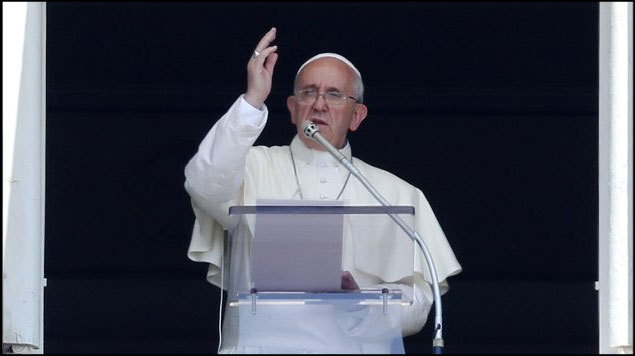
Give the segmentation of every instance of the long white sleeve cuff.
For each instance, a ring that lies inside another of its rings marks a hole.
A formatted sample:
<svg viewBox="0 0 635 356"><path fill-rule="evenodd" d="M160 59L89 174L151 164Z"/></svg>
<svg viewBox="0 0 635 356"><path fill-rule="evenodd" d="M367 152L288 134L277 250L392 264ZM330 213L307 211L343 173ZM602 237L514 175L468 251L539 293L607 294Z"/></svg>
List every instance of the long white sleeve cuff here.
<svg viewBox="0 0 635 356"><path fill-rule="evenodd" d="M265 107L261 110L254 107L245 100L244 94L240 96L238 109L239 113L236 118L243 122L241 123L247 124L258 127L260 127L265 117Z"/></svg>

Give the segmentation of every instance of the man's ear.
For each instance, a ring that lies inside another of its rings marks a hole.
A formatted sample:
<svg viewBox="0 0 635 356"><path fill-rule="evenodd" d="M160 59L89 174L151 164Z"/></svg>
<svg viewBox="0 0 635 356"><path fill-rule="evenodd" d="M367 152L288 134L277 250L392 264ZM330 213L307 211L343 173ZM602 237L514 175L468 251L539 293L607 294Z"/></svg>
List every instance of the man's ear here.
<svg viewBox="0 0 635 356"><path fill-rule="evenodd" d="M290 115L291 121L293 124L296 124L296 121L294 113L294 109L296 104L294 96L289 96L287 99L287 107L289 111Z"/></svg>
<svg viewBox="0 0 635 356"><path fill-rule="evenodd" d="M366 117L368 112L368 108L363 104L356 104L353 121L352 119L349 126L349 131L355 131L358 129L362 122Z"/></svg>

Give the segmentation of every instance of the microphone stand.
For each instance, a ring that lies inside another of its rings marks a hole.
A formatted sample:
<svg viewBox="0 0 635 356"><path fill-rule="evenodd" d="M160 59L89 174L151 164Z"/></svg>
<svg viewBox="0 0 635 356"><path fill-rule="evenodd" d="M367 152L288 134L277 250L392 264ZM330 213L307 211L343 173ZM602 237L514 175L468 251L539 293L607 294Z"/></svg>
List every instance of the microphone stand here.
<svg viewBox="0 0 635 356"><path fill-rule="evenodd" d="M433 343L433 354L443 354L444 342L442 336L442 313L441 296L437 272L432 256L425 243L418 233L407 225L400 216L393 214L388 214L401 228L421 249L424 254L432 279L432 287L434 296L435 312L435 327ZM307 119L303 124L303 133L308 137L316 141L324 147L330 154L350 171L364 186L384 207L392 206L374 187L368 180L352 163L347 160L345 156L325 139L319 132L319 127Z"/></svg>

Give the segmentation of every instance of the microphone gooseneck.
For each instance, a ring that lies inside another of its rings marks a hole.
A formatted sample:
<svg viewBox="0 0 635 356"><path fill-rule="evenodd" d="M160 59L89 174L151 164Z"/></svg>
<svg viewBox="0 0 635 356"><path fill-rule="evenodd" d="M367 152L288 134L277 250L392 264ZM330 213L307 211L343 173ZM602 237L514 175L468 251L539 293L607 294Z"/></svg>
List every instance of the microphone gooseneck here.
<svg viewBox="0 0 635 356"><path fill-rule="evenodd" d="M433 345L433 354L441 354L444 346L444 342L442 336L442 312L441 297L437 271L433 260L431 254L423 240L416 231L406 224L401 217L395 214L388 214L402 229L420 248L425 256L426 262L431 274L435 308L435 323ZM305 136L316 141L326 149L330 154L350 171L379 202L384 206L391 206L391 204L382 196L359 170L347 160L345 156L326 139L319 132L319 127L310 120L305 120L302 125L302 130Z"/></svg>
<svg viewBox="0 0 635 356"><path fill-rule="evenodd" d="M345 160L347 163L348 161L344 155L319 133L319 127L311 121L307 120L303 124L303 131L306 136L313 139L319 143L338 161L344 164ZM353 166L352 166L355 170L357 169ZM349 166L346 167L349 168Z"/></svg>

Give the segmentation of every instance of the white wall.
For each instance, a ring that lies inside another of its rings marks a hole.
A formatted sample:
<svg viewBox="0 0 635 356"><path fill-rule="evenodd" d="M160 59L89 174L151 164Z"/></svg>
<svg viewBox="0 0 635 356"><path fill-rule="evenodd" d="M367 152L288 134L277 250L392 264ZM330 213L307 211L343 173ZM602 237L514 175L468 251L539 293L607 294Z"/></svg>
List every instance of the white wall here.
<svg viewBox="0 0 635 356"><path fill-rule="evenodd" d="M633 353L633 312L632 289L633 194L632 183L633 155L632 68L632 8L632 3L602 2L600 6L599 87L599 242L599 301L600 353Z"/></svg>
<svg viewBox="0 0 635 356"><path fill-rule="evenodd" d="M3 2L3 223L3 352L43 353L43 292L45 281L43 277L44 221L45 106L45 31L46 3Z"/></svg>

